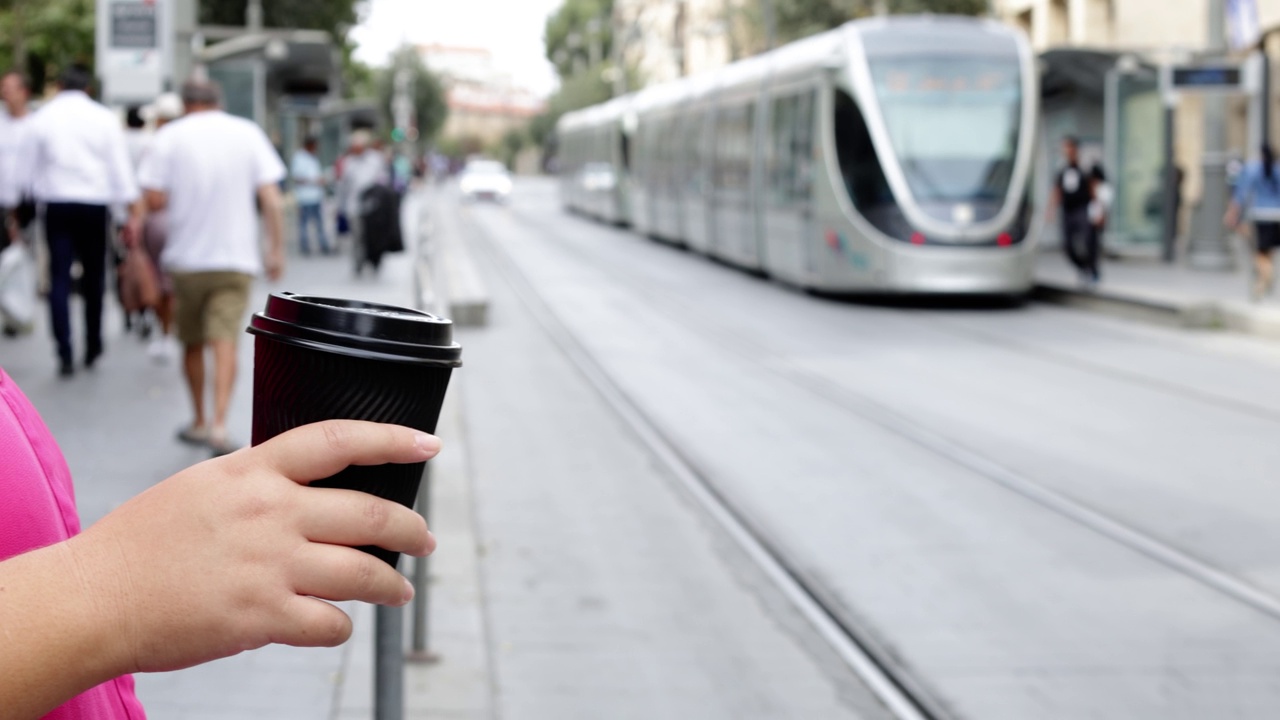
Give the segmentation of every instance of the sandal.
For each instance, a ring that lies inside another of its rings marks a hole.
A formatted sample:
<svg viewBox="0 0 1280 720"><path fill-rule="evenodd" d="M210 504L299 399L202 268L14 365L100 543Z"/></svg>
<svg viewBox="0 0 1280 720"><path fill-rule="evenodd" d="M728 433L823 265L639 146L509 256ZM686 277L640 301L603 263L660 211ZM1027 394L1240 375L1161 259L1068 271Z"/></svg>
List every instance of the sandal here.
<svg viewBox="0 0 1280 720"><path fill-rule="evenodd" d="M231 442L224 432L223 434L209 433L207 445L211 451L214 458L221 457L232 453L239 449L237 445Z"/></svg>
<svg viewBox="0 0 1280 720"><path fill-rule="evenodd" d="M210 437L209 429L205 427L184 426L177 435L177 439L182 443L195 446L208 446Z"/></svg>

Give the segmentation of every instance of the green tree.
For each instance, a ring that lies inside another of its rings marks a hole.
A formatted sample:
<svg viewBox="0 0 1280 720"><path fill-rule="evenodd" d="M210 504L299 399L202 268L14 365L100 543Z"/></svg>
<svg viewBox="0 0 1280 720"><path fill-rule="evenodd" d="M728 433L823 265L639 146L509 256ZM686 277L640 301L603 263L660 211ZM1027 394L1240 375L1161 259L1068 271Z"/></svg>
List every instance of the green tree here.
<svg viewBox="0 0 1280 720"><path fill-rule="evenodd" d="M613 0L565 0L564 5L547 19L544 31L544 41L547 57L556 68L561 78L567 78L577 73L579 69L588 67L593 59L601 61L609 58L612 50L612 28Z"/></svg>
<svg viewBox="0 0 1280 720"><path fill-rule="evenodd" d="M349 29L359 21L359 10L362 4L359 0L264 0L262 4L263 10L263 24L267 27L315 29L328 31L339 43L345 39ZM241 26L246 22L247 0L199 0L200 22L207 24Z"/></svg>
<svg viewBox="0 0 1280 720"><path fill-rule="evenodd" d="M95 0L2 0L0 4L0 52L9 59L8 65L26 72L33 79L33 86L38 92L50 75L75 62L93 67L95 39Z"/></svg>
<svg viewBox="0 0 1280 720"><path fill-rule="evenodd" d="M412 85L417 128L422 142L428 142L435 138L447 119L448 109L444 87L436 75L427 68L415 50L410 47L404 47L394 53L388 68L377 70L375 81L379 106L389 127L393 125L394 117L392 109L395 69L408 66L412 74Z"/></svg>
<svg viewBox="0 0 1280 720"><path fill-rule="evenodd" d="M549 98L546 110L531 121L528 134L534 143L546 146L560 117L568 112L607 101L612 97L612 85L604 80L601 73L598 69L594 71L587 71L562 81L560 88Z"/></svg>

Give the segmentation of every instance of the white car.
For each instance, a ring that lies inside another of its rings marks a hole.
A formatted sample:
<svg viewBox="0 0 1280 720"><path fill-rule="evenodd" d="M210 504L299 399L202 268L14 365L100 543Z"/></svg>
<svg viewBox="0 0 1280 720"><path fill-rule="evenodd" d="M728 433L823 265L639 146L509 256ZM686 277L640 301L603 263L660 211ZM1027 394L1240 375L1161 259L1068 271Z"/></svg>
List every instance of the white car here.
<svg viewBox="0 0 1280 720"><path fill-rule="evenodd" d="M459 186L464 198L468 200L490 200L504 203L509 199L513 185L511 176L504 164L491 160L474 160L467 163L459 176Z"/></svg>

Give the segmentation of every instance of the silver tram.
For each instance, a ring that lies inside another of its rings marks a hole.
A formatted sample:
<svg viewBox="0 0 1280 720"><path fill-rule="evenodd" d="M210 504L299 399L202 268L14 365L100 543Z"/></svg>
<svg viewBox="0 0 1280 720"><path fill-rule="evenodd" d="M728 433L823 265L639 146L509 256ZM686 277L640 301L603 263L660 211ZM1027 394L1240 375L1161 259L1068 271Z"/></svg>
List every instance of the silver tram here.
<svg viewBox="0 0 1280 720"><path fill-rule="evenodd" d="M1036 73L1032 53L1022 33L992 21L940 16L905 16L856 21L704 75L657 86L564 116L559 124L562 201L566 207L803 287L825 292L1021 294L1031 288L1036 217L1028 189L1037 117Z"/></svg>

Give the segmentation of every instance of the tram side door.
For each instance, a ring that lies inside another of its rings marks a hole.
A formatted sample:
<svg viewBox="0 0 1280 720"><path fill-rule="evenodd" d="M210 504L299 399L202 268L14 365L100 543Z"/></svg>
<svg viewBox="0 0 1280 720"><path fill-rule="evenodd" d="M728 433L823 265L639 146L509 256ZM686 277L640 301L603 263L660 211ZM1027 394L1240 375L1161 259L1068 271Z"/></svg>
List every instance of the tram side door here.
<svg viewBox="0 0 1280 720"><path fill-rule="evenodd" d="M814 152L816 91L812 88L781 91L771 99L765 182L765 244L766 263L772 275L800 284L806 282L811 266L809 255L813 244L813 175L815 168Z"/></svg>

